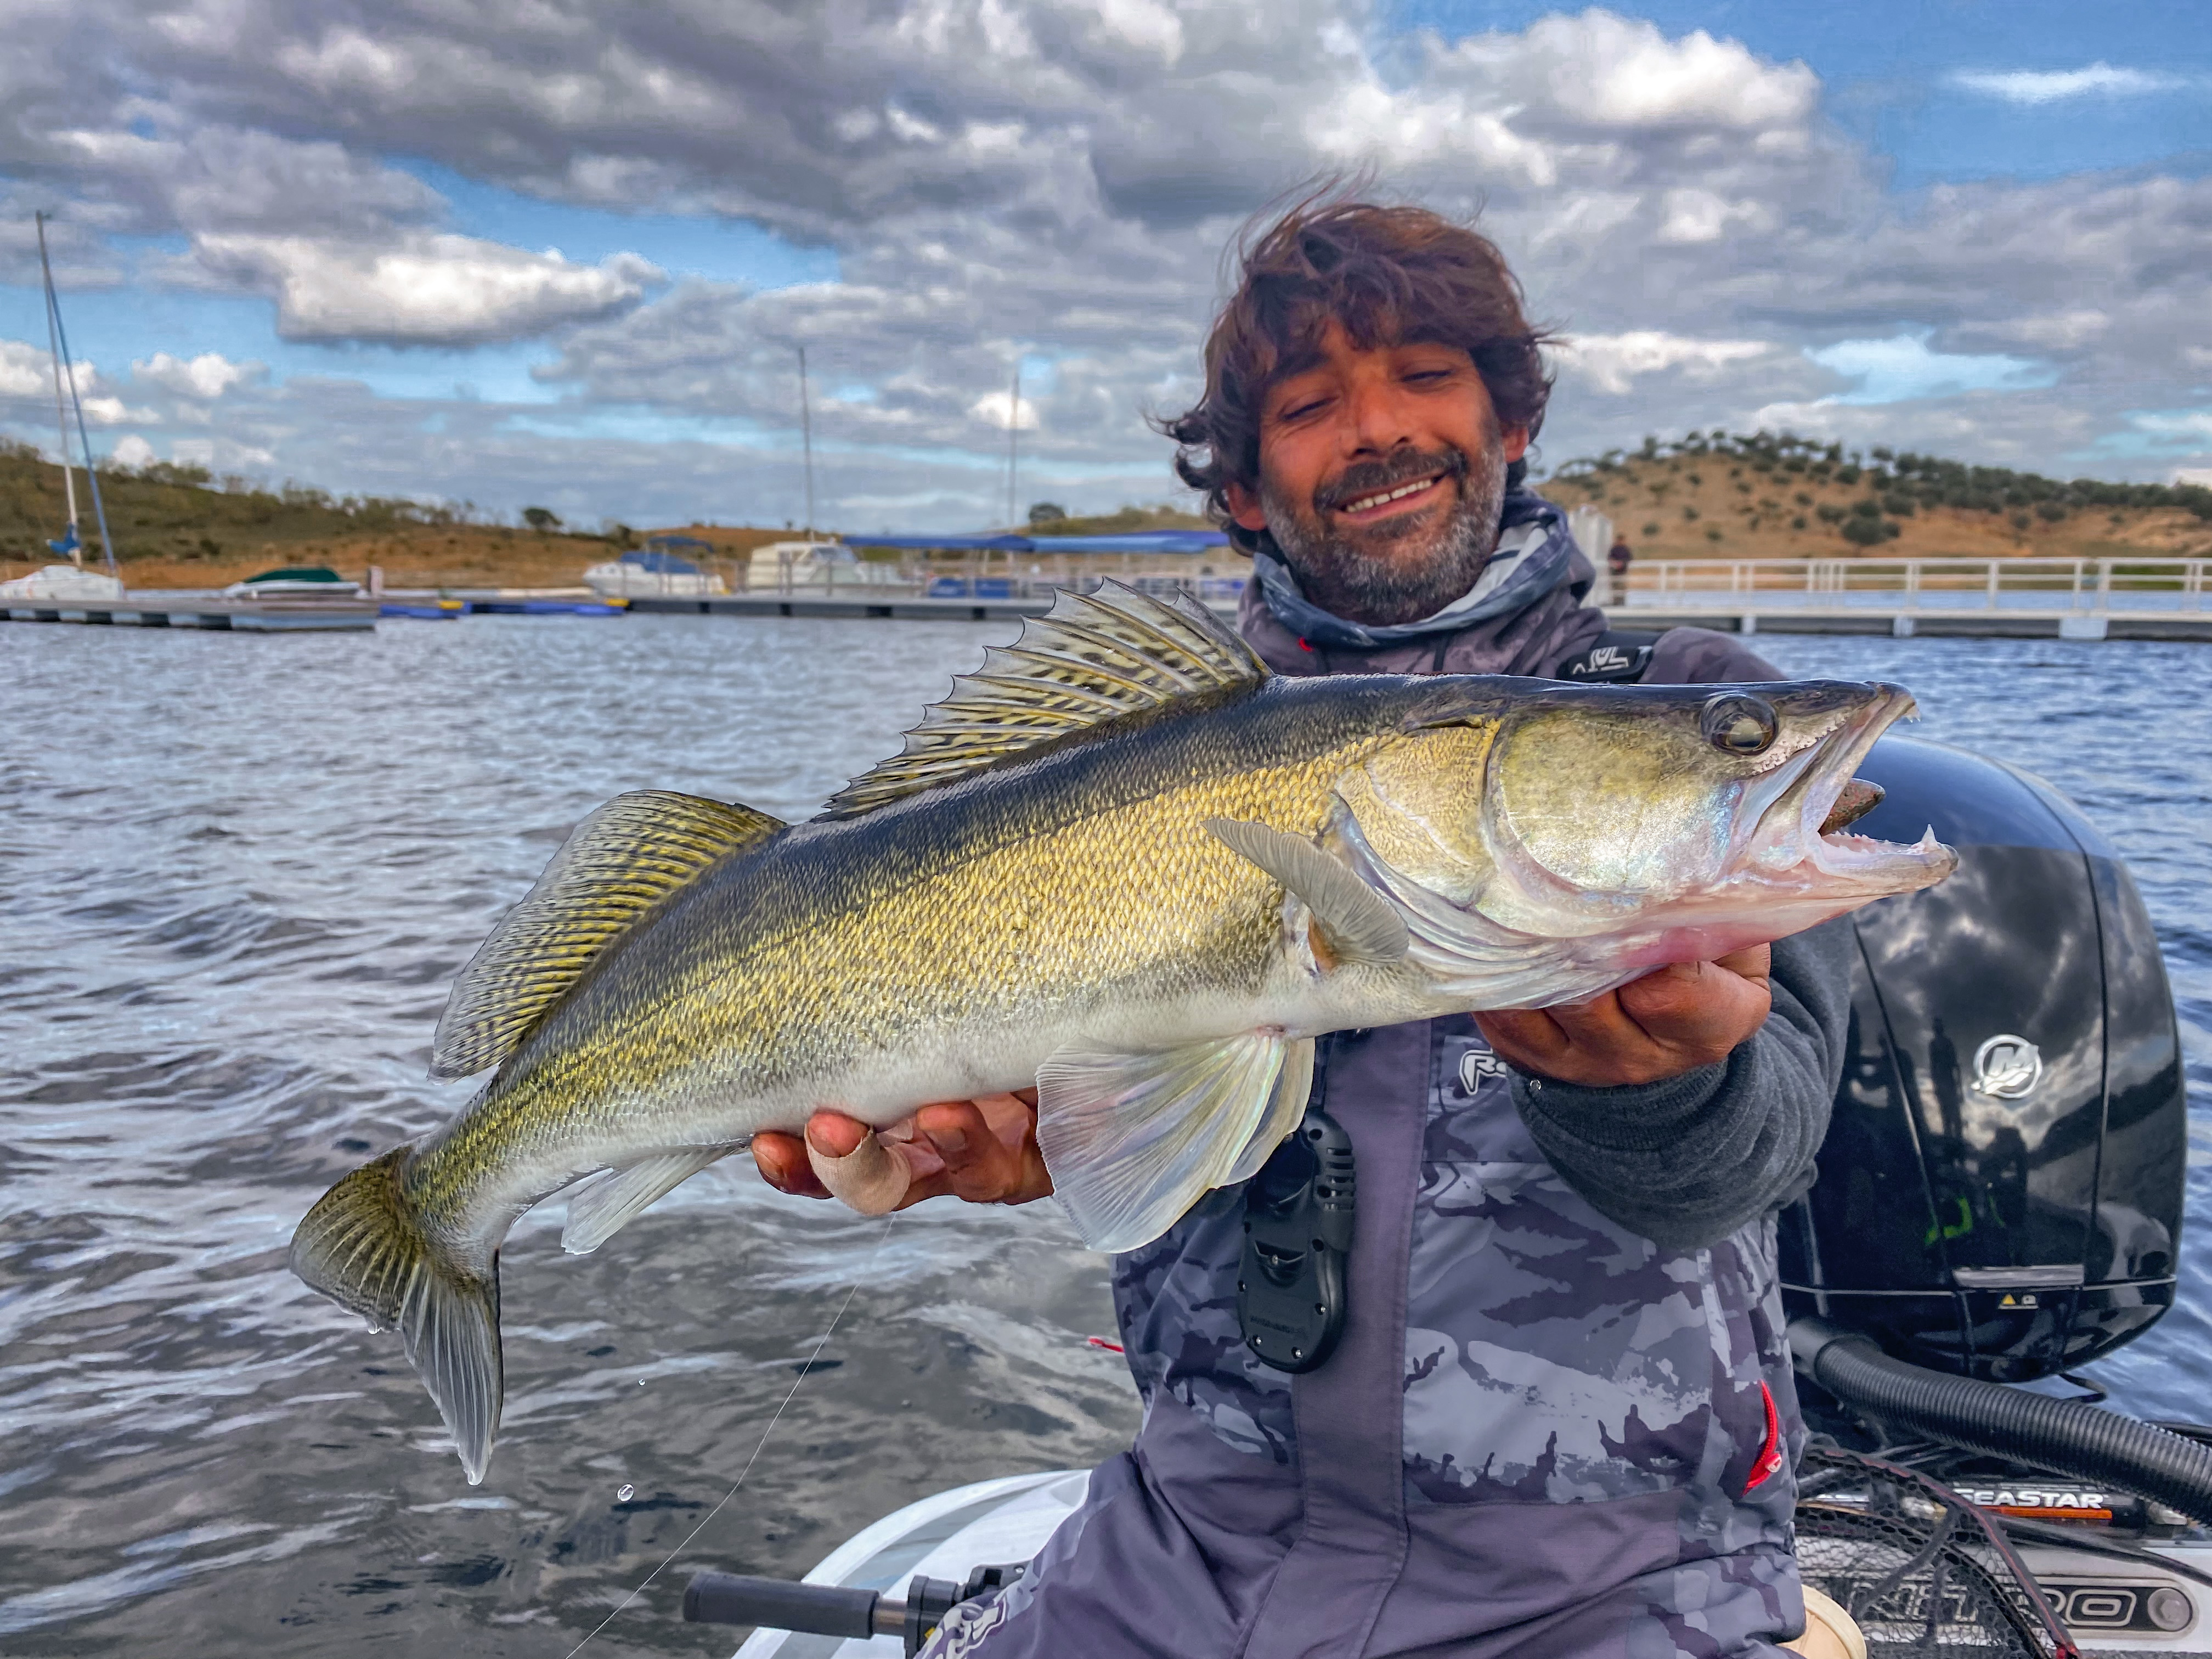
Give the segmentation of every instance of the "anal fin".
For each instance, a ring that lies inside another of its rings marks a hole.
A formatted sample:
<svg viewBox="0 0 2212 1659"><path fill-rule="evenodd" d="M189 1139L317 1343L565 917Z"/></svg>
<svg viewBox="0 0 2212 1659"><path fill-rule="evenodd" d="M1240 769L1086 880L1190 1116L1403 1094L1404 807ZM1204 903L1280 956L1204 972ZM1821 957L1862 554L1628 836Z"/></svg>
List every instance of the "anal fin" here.
<svg viewBox="0 0 2212 1659"><path fill-rule="evenodd" d="M570 1198L562 1237L562 1249L570 1254L588 1254L658 1200L695 1175L737 1148L732 1145L674 1150L651 1157L606 1174L580 1187Z"/></svg>
<svg viewBox="0 0 2212 1659"><path fill-rule="evenodd" d="M1277 1084L1290 1043L1279 1031L1256 1031L1216 1042L1158 1052L1130 1053L1062 1049L1039 1069L1038 1143L1060 1202L1090 1249L1113 1253L1135 1249L1161 1236L1206 1191L1228 1183L1277 1097Z"/></svg>

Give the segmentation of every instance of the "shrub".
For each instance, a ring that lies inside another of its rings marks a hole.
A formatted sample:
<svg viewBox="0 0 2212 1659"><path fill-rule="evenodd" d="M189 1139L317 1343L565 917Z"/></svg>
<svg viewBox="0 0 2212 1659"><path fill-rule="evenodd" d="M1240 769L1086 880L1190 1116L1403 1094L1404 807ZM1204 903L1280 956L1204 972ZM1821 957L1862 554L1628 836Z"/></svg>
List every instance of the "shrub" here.
<svg viewBox="0 0 2212 1659"><path fill-rule="evenodd" d="M1802 532L1808 528L1808 520L1804 514L1801 514L1795 516L1791 521L1791 526L1794 530Z"/></svg>
<svg viewBox="0 0 2212 1659"><path fill-rule="evenodd" d="M1834 477L1837 482L1848 486L1856 483L1862 475L1862 469L1855 464L1844 464L1835 469Z"/></svg>
<svg viewBox="0 0 2212 1659"><path fill-rule="evenodd" d="M2036 509L2037 514L2047 523L2057 523L2069 516L2069 509L2063 503L2047 501L2039 504Z"/></svg>
<svg viewBox="0 0 2212 1659"><path fill-rule="evenodd" d="M1900 518L1912 516L1917 508L1912 496L1893 491L1882 498L1881 507L1893 516Z"/></svg>
<svg viewBox="0 0 2212 1659"><path fill-rule="evenodd" d="M1647 537L1655 537L1662 533L1662 526L1658 520L1651 520L1644 525L1642 533Z"/></svg>
<svg viewBox="0 0 2212 1659"><path fill-rule="evenodd" d="M1897 532L1894 526L1875 515L1869 515L1854 513L1841 525L1841 533L1846 540L1861 546L1872 546L1887 539Z"/></svg>
<svg viewBox="0 0 2212 1659"><path fill-rule="evenodd" d="M1708 540L1717 543L1723 539L1723 532L1718 526L1709 526L1705 533Z"/></svg>
<svg viewBox="0 0 2212 1659"><path fill-rule="evenodd" d="M2014 511L2010 515L2010 522L2016 530L2025 531L2030 527L2033 522L2033 516L2025 509Z"/></svg>

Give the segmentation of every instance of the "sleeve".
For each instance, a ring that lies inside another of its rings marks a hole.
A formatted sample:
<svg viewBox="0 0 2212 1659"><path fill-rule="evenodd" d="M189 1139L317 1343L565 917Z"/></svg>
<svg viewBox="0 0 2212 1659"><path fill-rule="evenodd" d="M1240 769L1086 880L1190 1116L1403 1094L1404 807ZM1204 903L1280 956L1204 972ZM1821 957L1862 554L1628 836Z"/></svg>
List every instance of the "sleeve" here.
<svg viewBox="0 0 2212 1659"><path fill-rule="evenodd" d="M1776 666L1740 642L1740 637L1700 628L1684 627L1668 629L1655 642L1653 657L1640 681L1648 685L1774 682L1787 678Z"/></svg>
<svg viewBox="0 0 2212 1659"><path fill-rule="evenodd" d="M1660 1083L1612 1089L1588 1088L1513 1073L1512 1097L1534 1139L1562 1176L1605 1217L1670 1249L1690 1250L1718 1242L1801 1190L1825 1134L1842 1066L1854 938L1848 918L1841 918L1772 945L1772 1010L1764 1026L1723 1061Z"/></svg>

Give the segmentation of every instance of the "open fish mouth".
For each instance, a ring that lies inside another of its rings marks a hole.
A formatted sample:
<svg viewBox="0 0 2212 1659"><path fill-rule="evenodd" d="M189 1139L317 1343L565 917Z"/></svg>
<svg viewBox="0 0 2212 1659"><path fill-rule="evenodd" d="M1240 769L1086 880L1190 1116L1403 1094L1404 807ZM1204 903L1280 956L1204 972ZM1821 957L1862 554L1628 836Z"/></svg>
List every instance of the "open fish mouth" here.
<svg viewBox="0 0 2212 1659"><path fill-rule="evenodd" d="M1832 891L1896 890L1929 884L1956 868L1957 854L1936 841L1931 827L1910 846L1855 833L1848 827L1881 799L1880 789L1855 778L1856 769L1883 733L1899 720L1917 717L1917 702L1904 688L1881 683L1875 697L1840 717L1835 727L1746 792L1765 799L1747 801L1750 829L1744 851L1747 865L1762 876Z"/></svg>

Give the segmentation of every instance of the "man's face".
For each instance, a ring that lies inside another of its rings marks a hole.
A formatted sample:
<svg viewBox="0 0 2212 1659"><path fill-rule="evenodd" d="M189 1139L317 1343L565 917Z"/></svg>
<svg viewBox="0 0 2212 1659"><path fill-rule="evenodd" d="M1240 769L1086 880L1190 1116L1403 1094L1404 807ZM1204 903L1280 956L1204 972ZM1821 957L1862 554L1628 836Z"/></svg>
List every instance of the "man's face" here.
<svg viewBox="0 0 2212 1659"><path fill-rule="evenodd" d="M1387 626L1430 615L1469 590L1495 545L1505 468L1528 448L1526 427L1500 428L1485 385L1466 350L1435 343L1406 343L1361 350L1332 322L1310 361L1298 363L1270 386L1261 407L1259 487L1231 484L1227 493L1234 520L1249 531L1269 530L1307 595L1327 610L1355 622Z"/></svg>

